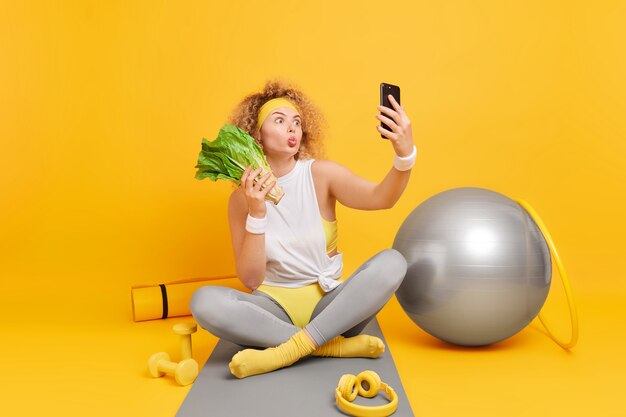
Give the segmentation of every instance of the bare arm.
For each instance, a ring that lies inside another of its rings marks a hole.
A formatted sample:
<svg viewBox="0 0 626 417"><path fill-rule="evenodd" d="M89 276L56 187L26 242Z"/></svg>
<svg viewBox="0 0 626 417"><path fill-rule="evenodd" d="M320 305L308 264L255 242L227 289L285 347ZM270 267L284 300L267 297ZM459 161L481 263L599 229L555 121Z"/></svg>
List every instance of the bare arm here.
<svg viewBox="0 0 626 417"><path fill-rule="evenodd" d="M267 175L262 178L253 186L253 180L261 170L252 171L248 168L242 177L242 186L232 193L229 202L228 216L237 273L239 278L246 287L252 290L256 289L263 281L265 277L266 260L265 245L265 234L254 234L246 231L246 221L248 214L257 218L265 217L266 213L264 198L276 182L269 183L262 191L261 186L269 176Z"/></svg>
<svg viewBox="0 0 626 417"><path fill-rule="evenodd" d="M370 210L384 209L393 207L404 191L408 183L411 170L401 171L393 166L381 182L377 184L360 177L341 165L328 161L318 161L314 166L317 176L322 179L328 188L330 196L346 206L357 209ZM393 97L389 96L394 110L381 107L377 108L387 116L376 115L378 119L385 122L392 130L391 132L378 127L379 132L389 140L398 156L404 157L411 154L413 150L413 141L411 124L402 106L397 103Z"/></svg>
<svg viewBox="0 0 626 417"><path fill-rule="evenodd" d="M337 163L330 161L316 161L313 166L314 174L327 184L330 196L345 206L362 210L370 210L387 209L393 207L400 197L409 181L410 171L398 171L393 167L381 182L377 184L355 174L347 168Z"/></svg>

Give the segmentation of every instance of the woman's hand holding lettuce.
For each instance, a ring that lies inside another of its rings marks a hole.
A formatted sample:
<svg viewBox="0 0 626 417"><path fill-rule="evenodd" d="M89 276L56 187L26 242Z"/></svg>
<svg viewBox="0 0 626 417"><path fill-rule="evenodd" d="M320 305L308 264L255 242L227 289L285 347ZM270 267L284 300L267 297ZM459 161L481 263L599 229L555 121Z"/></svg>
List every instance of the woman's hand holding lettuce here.
<svg viewBox="0 0 626 417"><path fill-rule="evenodd" d="M240 186L242 176L247 167L251 166L253 170L261 167L263 171L256 178L261 178L265 172L270 174L271 170L260 147L247 132L233 125L225 125L220 131L215 141L202 140L202 149L199 155L195 178L200 180L206 178L216 181L220 179L229 180ZM284 193L279 185L275 184L273 188L266 194L266 199L277 205ZM275 175L271 174L266 184L276 180Z"/></svg>

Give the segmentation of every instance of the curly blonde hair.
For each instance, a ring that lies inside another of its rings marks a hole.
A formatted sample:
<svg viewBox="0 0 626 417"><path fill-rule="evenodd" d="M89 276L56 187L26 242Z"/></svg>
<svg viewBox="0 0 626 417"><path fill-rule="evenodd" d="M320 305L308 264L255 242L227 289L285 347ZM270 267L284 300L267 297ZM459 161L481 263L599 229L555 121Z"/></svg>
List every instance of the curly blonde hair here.
<svg viewBox="0 0 626 417"><path fill-rule="evenodd" d="M322 132L325 122L322 114L310 99L296 87L282 80L270 80L265 85L262 92L249 95L243 99L230 116L230 123L235 125L246 131L253 136L258 144L260 137L257 127L259 110L263 104L272 99L281 97L286 98L297 107L302 118L302 128L303 134L300 149L294 158L303 159L319 158L323 156Z"/></svg>

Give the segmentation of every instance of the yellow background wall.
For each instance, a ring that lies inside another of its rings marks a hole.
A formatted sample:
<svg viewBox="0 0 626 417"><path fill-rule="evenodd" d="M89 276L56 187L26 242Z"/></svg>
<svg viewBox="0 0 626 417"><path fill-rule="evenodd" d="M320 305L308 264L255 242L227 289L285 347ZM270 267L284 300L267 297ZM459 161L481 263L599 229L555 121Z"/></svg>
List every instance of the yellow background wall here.
<svg viewBox="0 0 626 417"><path fill-rule="evenodd" d="M391 166L392 149L375 131L379 83L383 81L401 85L403 103L411 118L419 157L406 193L394 209L374 213L339 209L340 243L349 273L374 252L391 245L400 223L417 204L438 192L461 186L484 187L531 202L549 227L569 272L577 297L596 297L587 312L604 305L600 299L625 295L626 175L626 48L626 3L619 1L511 1L395 2L111 1L1 1L0 6L0 288L0 321L5 333L0 351L7 368L0 379L10 392L15 410L37 406L28 400L47 385L61 411L78 414L109 399L104 393L77 385L102 384L103 379L127 388L132 394L115 391L126 411L139 413L146 402L129 398L155 398L140 359L161 348L141 332L167 333L171 323L130 324L129 286L189 277L222 275L235 272L225 214L230 184L194 180L194 168L202 137L212 139L242 96L260 89L268 78L282 77L297 84L322 108L327 118L327 157L372 180L380 180ZM133 367L130 378L105 359L117 351L116 364ZM171 415L185 396L178 391L165 415ZM557 313L568 329L565 312ZM606 316L624 314L624 307ZM611 369L625 369L622 361Z"/></svg>

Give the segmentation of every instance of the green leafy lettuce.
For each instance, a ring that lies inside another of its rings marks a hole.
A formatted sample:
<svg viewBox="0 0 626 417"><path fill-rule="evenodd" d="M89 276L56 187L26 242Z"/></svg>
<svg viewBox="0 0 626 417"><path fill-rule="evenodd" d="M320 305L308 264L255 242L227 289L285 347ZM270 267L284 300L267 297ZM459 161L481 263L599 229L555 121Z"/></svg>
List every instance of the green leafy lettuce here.
<svg viewBox="0 0 626 417"><path fill-rule="evenodd" d="M227 180L239 185L241 177L245 169L250 165L254 169L261 167L264 172L270 172L271 168L266 160L262 150L252 137L245 131L236 126L227 124L223 126L215 140L211 141L203 138L202 143L202 149L199 154L195 178L200 180L208 178L216 182L218 179ZM285 193L277 183L266 195L266 199L276 204ZM266 184L276 179L272 174Z"/></svg>

